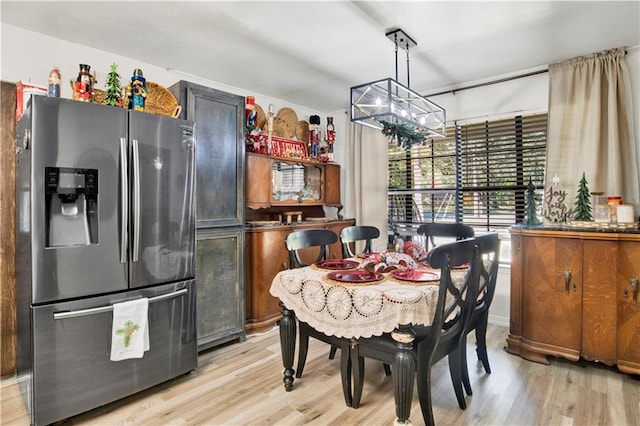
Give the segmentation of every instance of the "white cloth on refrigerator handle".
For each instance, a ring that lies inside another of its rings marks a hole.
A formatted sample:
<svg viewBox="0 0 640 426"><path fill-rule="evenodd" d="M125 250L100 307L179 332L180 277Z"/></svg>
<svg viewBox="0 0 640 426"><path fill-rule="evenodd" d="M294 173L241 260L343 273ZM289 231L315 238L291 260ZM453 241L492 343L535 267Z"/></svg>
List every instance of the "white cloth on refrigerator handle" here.
<svg viewBox="0 0 640 426"><path fill-rule="evenodd" d="M142 358L144 354L149 348L148 311L148 298L141 298L134 300L113 304L113 314L110 361L115 361L136 358Z"/></svg>

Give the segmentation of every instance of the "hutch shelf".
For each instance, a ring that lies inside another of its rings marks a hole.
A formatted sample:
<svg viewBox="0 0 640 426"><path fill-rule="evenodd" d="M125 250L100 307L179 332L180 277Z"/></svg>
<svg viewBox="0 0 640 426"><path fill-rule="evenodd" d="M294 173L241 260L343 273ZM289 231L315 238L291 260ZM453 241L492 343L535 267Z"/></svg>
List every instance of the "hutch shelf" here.
<svg viewBox="0 0 640 426"><path fill-rule="evenodd" d="M273 327L281 315L278 299L270 295L269 290L272 281L276 274L288 267L288 256L284 242L287 235L296 230L316 228L332 229L338 236L343 228L355 224L354 219L344 219L339 214L342 207L340 200L340 165L333 163L323 163L306 160L274 157L247 152L246 175L246 237L245 260L246 308L246 333L253 333L265 331ZM341 247L339 241L330 247L330 258L341 258ZM337 209L334 217L326 217L325 207L331 207ZM309 252L310 258L315 257L315 253Z"/></svg>

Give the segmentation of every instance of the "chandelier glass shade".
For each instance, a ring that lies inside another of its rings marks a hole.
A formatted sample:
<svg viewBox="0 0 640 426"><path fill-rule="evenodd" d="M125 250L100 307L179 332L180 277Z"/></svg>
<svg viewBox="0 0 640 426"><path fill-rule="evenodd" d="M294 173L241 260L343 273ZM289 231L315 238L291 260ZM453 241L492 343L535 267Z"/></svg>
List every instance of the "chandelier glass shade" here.
<svg viewBox="0 0 640 426"><path fill-rule="evenodd" d="M388 37L396 42L396 79L387 78L351 87L350 92L350 115L351 121L377 129L382 130L385 123L403 124L413 126L427 137L446 137L446 113L443 108L397 81L397 46L403 47L398 41L398 33L401 40L410 40L414 47L416 43L400 29L386 33ZM409 41L406 45L407 55L407 81L409 78L409 62L408 57Z"/></svg>

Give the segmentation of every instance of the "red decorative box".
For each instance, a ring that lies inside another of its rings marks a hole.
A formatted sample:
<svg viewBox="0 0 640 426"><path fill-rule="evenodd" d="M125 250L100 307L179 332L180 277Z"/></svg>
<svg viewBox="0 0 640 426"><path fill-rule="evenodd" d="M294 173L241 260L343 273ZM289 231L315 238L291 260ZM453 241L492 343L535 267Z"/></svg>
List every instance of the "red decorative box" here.
<svg viewBox="0 0 640 426"><path fill-rule="evenodd" d="M16 85L17 104L16 107L16 120L19 121L23 114L25 110L31 95L40 95L47 96L47 88L45 87L28 84L18 81Z"/></svg>
<svg viewBox="0 0 640 426"><path fill-rule="evenodd" d="M271 150L270 155L283 158L292 158L307 159L308 155L306 146L304 142L283 138L281 137L271 136Z"/></svg>

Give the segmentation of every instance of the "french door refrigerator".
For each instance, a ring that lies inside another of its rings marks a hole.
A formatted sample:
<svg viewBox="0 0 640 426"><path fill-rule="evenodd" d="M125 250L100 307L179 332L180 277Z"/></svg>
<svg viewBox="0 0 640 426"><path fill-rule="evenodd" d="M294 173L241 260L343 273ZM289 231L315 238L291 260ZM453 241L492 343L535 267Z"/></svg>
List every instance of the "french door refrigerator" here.
<svg viewBox="0 0 640 426"><path fill-rule="evenodd" d="M197 365L195 275L194 126L192 122L119 108L57 98L35 97L17 127L16 146L18 378L32 424L48 424L111 402L195 369ZM148 297L149 350L140 358L110 361L113 304Z"/></svg>

